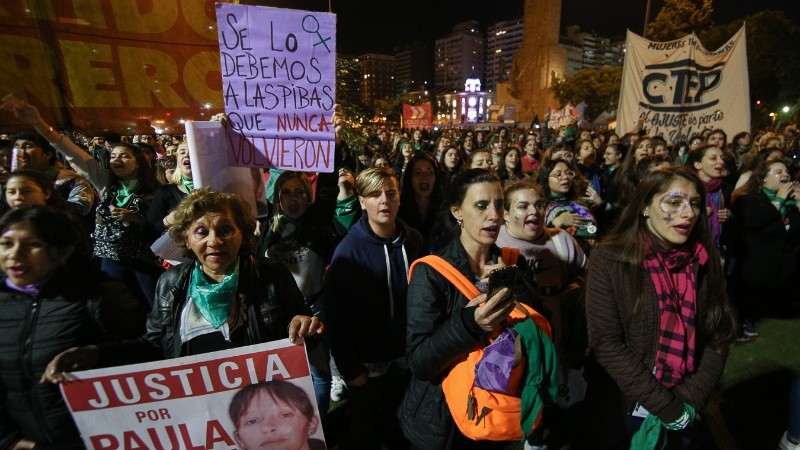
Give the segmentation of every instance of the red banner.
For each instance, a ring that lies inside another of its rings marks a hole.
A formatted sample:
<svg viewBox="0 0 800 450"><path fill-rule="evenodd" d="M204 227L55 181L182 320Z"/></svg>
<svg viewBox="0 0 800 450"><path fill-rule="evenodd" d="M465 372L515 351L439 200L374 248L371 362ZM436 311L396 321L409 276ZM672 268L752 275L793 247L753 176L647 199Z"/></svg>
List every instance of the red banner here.
<svg viewBox="0 0 800 450"><path fill-rule="evenodd" d="M403 127L411 129L416 128L432 128L432 110L430 101L416 106L407 104L403 104Z"/></svg>
<svg viewBox="0 0 800 450"><path fill-rule="evenodd" d="M58 127L69 127L90 134L107 130L130 134L152 133L154 129L166 133L182 133L182 120L206 120L223 109L214 0L69 0L49 1L5 0L0 5L0 75L1 96L11 91L18 97L37 106L46 120ZM21 125L8 114L0 113L0 132L18 129Z"/></svg>

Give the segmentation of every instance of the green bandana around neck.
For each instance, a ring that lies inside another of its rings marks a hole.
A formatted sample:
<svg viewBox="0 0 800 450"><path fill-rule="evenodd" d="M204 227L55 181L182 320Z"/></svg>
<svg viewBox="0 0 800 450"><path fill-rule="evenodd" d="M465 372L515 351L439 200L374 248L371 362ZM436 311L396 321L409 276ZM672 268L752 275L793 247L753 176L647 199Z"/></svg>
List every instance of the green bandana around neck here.
<svg viewBox="0 0 800 450"><path fill-rule="evenodd" d="M137 191L137 180L125 181L121 180L118 187L115 197L114 203L116 207L123 208L127 207L133 198Z"/></svg>
<svg viewBox="0 0 800 450"><path fill-rule="evenodd" d="M216 330L227 321L231 307L236 298L238 283L239 263L238 259L232 269L219 283L209 282L202 270L202 265L199 261L195 262L189 288L189 296L200 313Z"/></svg>
<svg viewBox="0 0 800 450"><path fill-rule="evenodd" d="M780 207L780 213L782 217L786 217L786 211L788 206L796 206L796 201L791 198L787 199L782 199L782 203ZM762 190L764 194L768 197L771 202L778 202L777 192L765 187Z"/></svg>
<svg viewBox="0 0 800 450"><path fill-rule="evenodd" d="M192 192L194 188L193 179L187 177L183 175L181 175L181 182L182 186L186 189L188 193Z"/></svg>

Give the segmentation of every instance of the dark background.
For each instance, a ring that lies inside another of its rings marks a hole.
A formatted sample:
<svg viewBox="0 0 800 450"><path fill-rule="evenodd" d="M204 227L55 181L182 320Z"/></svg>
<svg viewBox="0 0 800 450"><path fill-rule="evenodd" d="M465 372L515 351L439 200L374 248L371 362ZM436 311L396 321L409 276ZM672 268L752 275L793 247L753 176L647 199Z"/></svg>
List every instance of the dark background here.
<svg viewBox="0 0 800 450"><path fill-rule="evenodd" d="M448 35L455 24L472 19L478 20L485 31L486 26L495 22L523 16L524 0L331 0L262 0L255 3L271 6L318 11L328 11L329 3L337 17L337 27L338 53L355 55L370 52L392 52L394 47L417 40L428 44L432 47L434 40ZM627 28L638 34L642 34L646 4L646 0L562 0L562 29L568 25L579 25L582 31L594 31L604 37L623 39ZM800 0L715 0L714 5L714 24L723 24L765 10L783 11L787 18L800 26ZM651 21L663 6L664 0L652 0L651 11Z"/></svg>

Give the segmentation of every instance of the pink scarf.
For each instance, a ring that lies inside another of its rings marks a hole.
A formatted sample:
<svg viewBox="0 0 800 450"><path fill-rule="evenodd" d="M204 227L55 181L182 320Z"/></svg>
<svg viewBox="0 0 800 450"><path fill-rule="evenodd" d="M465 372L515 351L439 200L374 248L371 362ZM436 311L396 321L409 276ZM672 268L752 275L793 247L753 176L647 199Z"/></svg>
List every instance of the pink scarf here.
<svg viewBox="0 0 800 450"><path fill-rule="evenodd" d="M696 273L694 269L694 262L704 265L708 259L708 253L701 243L692 243L662 251L653 251L643 260L643 266L647 270L654 285L658 300L660 315L655 377L666 387L670 388L680 383L686 375L694 372L695 367L697 294Z"/></svg>

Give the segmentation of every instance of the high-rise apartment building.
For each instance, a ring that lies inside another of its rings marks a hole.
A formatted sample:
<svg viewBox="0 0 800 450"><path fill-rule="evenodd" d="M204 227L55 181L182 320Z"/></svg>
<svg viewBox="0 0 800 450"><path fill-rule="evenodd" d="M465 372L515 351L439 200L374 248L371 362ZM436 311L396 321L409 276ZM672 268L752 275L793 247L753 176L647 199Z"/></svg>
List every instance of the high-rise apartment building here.
<svg viewBox="0 0 800 450"><path fill-rule="evenodd" d="M498 82L507 82L512 69L513 61L513 55L522 44L523 30L524 22L522 16L521 18L498 22L489 26L486 33L486 38L485 89L495 91Z"/></svg>
<svg viewBox="0 0 800 450"><path fill-rule="evenodd" d="M467 77L477 77L485 80L484 66L485 62L485 39L477 21L473 20L456 25L450 35L435 41L434 60L434 75L436 88L442 90L462 90Z"/></svg>
<svg viewBox="0 0 800 450"><path fill-rule="evenodd" d="M594 33L581 32L579 25L566 26L566 34L561 37L560 43L567 51L567 74L572 75L584 68L599 68L605 66L617 66L622 64L624 42L613 42L608 38L598 36Z"/></svg>
<svg viewBox="0 0 800 450"><path fill-rule="evenodd" d="M373 53L369 53L358 57L362 70L361 93L363 102L369 106L374 106L375 101L394 95L395 91L394 68L395 56Z"/></svg>
<svg viewBox="0 0 800 450"><path fill-rule="evenodd" d="M394 66L395 90L395 94L405 94L409 92L417 92L426 90L428 86L432 84L433 80L433 61L429 46L419 42L414 42L396 50Z"/></svg>

